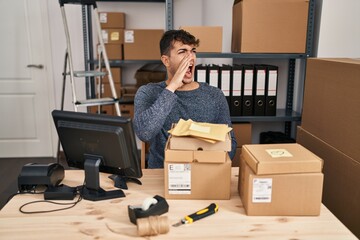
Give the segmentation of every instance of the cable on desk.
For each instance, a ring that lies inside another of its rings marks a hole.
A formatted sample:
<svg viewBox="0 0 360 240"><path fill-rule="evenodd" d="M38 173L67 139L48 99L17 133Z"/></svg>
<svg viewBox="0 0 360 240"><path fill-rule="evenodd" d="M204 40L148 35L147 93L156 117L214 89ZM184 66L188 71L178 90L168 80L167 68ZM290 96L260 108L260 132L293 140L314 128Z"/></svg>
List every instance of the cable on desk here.
<svg viewBox="0 0 360 240"><path fill-rule="evenodd" d="M77 186L77 191L78 199L75 201L66 203L58 202L47 200L41 200L33 201L23 204L19 209L20 212L24 214L30 214L43 213L47 213L65 210L75 207L82 199L82 191L83 185L78 187ZM58 205L64 205L68 207L65 207L51 210L35 211L26 211L22 209L27 206L32 204L36 204L37 203L48 203ZM13 194L9 200L16 195L25 194L42 194L45 192L36 192L35 189L33 191L25 192L19 192L15 194Z"/></svg>

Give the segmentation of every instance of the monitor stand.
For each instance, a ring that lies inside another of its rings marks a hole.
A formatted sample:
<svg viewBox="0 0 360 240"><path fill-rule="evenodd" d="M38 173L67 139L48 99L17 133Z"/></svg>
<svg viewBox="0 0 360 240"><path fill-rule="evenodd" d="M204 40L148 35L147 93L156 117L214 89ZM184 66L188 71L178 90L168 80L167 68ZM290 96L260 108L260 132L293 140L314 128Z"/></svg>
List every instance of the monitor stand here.
<svg viewBox="0 0 360 240"><path fill-rule="evenodd" d="M119 189L118 190L106 191L100 187L99 168L100 165L102 161L101 156L100 158L94 159L86 159L84 163L85 177L85 185L82 192L82 197L87 200L96 201L116 198L125 197L125 195L123 191Z"/></svg>
<svg viewBox="0 0 360 240"><path fill-rule="evenodd" d="M111 175L108 177L114 181L114 186L118 188L127 190L128 189L127 182L133 182L139 184L137 185L142 185L142 184L140 180L136 178L130 177L114 174L112 175Z"/></svg>

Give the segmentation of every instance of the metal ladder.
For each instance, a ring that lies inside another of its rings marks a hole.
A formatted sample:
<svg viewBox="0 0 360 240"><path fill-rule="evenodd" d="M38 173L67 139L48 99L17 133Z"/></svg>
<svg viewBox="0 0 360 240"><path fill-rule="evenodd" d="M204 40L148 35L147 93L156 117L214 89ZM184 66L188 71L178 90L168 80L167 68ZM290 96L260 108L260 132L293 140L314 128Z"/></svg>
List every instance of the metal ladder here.
<svg viewBox="0 0 360 240"><path fill-rule="evenodd" d="M63 84L62 95L61 110L63 110L65 93L65 85L67 76L70 76L70 80L72 92L72 99L74 106L75 113L78 111L78 107L82 106L87 107L94 106L98 106L99 108L103 105L109 105L114 104L115 109L118 116L121 116L121 113L119 104L119 100L116 92L112 74L110 68L110 66L103 39L101 33L101 28L97 6L95 0L59 0L60 6L63 22L66 38L66 42L67 46L65 54L63 76ZM98 53L99 66L99 70L81 71L75 71L73 68L72 54L71 47L70 36L66 17L65 8L65 4L77 4L85 6L92 6L94 13L95 27L99 42ZM87 77L95 77L98 81L98 97L92 99L78 100L76 94L75 81L74 83L75 78L84 78ZM101 97L101 93L100 88L102 78L107 74L110 88L111 89L112 97ZM105 65L105 72L101 71L102 61ZM67 71L67 67L69 67L69 72Z"/></svg>

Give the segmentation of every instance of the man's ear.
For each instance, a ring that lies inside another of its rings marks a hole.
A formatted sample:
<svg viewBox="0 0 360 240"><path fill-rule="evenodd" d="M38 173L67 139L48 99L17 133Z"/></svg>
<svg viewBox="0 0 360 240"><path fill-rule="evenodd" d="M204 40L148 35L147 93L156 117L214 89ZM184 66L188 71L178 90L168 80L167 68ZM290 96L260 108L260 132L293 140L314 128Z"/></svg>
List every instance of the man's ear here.
<svg viewBox="0 0 360 240"><path fill-rule="evenodd" d="M167 67L169 67L170 63L169 65L169 57L166 55L162 55L161 58L162 63Z"/></svg>

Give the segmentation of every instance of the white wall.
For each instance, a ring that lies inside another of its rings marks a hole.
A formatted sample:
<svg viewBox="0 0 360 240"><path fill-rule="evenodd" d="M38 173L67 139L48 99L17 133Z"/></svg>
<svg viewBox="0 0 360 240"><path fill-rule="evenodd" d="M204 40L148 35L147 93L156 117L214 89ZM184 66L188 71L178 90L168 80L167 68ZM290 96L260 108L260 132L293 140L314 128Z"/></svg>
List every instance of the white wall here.
<svg viewBox="0 0 360 240"><path fill-rule="evenodd" d="M315 36L317 40L315 44L315 54L319 57L360 57L360 0L316 0L317 12L315 30ZM230 52L231 42L232 10L233 0L173 0L174 6L174 28L187 25L212 25L223 26L223 52ZM156 28L165 29L165 3L160 3L98 2L99 11L120 11L126 13L126 28ZM56 107L60 107L63 65L65 48L65 39L58 1L49 1L49 22L51 29L51 39L55 87ZM72 48L74 56L76 69L82 69L84 65L82 38L81 11L80 7L72 6L67 8L71 34L75 43ZM283 131L283 124L279 123L255 123L253 142L258 142L258 132L271 130L276 131ZM123 68L123 84L135 83L134 73L142 64L134 64ZM199 59L199 62L212 63L231 63L232 59ZM302 95L295 95L294 108L301 112L301 105ZM73 109L71 102L70 90L67 89L65 109ZM278 92L286 93L286 81L281 81ZM285 106L285 94L279 94L279 107ZM295 73L298 80L305 66L297 64L300 70ZM85 96L84 82L80 82L79 87L83 97ZM287 69L287 63L283 61L278 63L282 69ZM287 73L282 72L282 79L287 79ZM295 87L302 88L301 84L296 82ZM94 38L94 43L98 42Z"/></svg>
<svg viewBox="0 0 360 240"><path fill-rule="evenodd" d="M323 0L320 19L320 23L318 43L317 57L341 57L360 58L360 0L344 0L340 1L336 0Z"/></svg>

